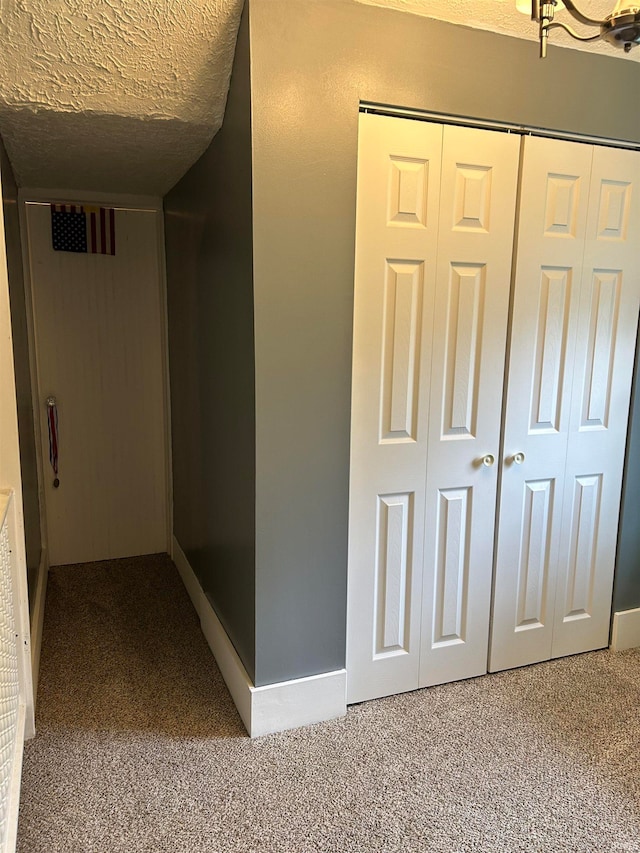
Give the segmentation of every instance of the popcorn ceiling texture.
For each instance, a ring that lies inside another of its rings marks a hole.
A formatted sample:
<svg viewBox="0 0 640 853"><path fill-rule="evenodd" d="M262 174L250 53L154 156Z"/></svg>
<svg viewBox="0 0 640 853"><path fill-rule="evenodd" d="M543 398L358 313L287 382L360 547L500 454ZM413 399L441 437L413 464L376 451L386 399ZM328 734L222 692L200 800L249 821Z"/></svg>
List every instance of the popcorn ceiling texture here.
<svg viewBox="0 0 640 853"><path fill-rule="evenodd" d="M171 119L146 120L104 113L39 111L22 109L0 112L0 128L20 186L69 190L86 190L159 196L170 189L206 148L214 132L214 127Z"/></svg>
<svg viewBox="0 0 640 853"><path fill-rule="evenodd" d="M224 89L229 73L229 59L234 46L240 3L195 0L70 0L17 0L10 4L3 4L0 32L4 49L0 57L0 94L7 105L39 107L67 111L91 110L131 116L173 118L204 123L219 121L224 103ZM216 105L212 107L211 89L216 90Z"/></svg>
<svg viewBox="0 0 640 853"><path fill-rule="evenodd" d="M0 4L0 129L20 186L164 195L201 154L222 124L237 31L243 0L8 0ZM535 40L537 27L515 9L515 0L356 0L371 5L386 6L455 23ZM640 48L627 56L602 42L584 46L559 31L552 32L551 44L605 53L629 61L640 61ZM587 12L595 16L609 13L614 0L589 0Z"/></svg>
<svg viewBox="0 0 640 853"><path fill-rule="evenodd" d="M242 0L22 0L2 4L0 19L0 127L20 185L111 190L163 194L171 187L206 146L222 122Z"/></svg>
<svg viewBox="0 0 640 853"><path fill-rule="evenodd" d="M482 29L515 37L538 41L538 27L527 15L516 11L516 0L355 0L363 4L391 8L477 29ZM557 28L549 36L549 45L600 53L630 61L640 61L640 47L633 50L629 55L603 41L584 44L575 40ZM585 14L595 18L604 18L612 11L616 0L578 0L577 5ZM556 12L556 19L571 26L582 35L594 35L597 30L578 24L566 10ZM628 6L638 6L637 0L629 0Z"/></svg>

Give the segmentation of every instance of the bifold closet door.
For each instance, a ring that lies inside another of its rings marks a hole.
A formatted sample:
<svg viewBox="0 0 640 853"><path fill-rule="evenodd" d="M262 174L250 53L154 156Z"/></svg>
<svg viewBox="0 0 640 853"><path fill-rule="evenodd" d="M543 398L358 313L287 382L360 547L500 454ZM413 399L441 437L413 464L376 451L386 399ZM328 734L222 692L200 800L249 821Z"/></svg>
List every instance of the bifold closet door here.
<svg viewBox="0 0 640 853"><path fill-rule="evenodd" d="M566 466L558 579L551 656L556 657L608 646L622 479L640 299L640 152L594 147L587 229L580 298Z"/></svg>
<svg viewBox="0 0 640 853"><path fill-rule="evenodd" d="M550 658L551 648L570 407L592 156L591 146L538 138L526 138L524 149L506 397L500 504L499 508L490 669L496 670Z"/></svg>
<svg viewBox="0 0 640 853"><path fill-rule="evenodd" d="M607 645L621 481L638 310L639 277L632 256L638 241L638 154L549 139L525 139L506 401L501 495L499 504L490 669L495 671Z"/></svg>
<svg viewBox="0 0 640 853"><path fill-rule="evenodd" d="M359 132L350 485L347 661L349 703L414 689L418 686L430 365L435 283L442 140L442 125L361 114Z"/></svg>
<svg viewBox="0 0 640 853"><path fill-rule="evenodd" d="M429 415L429 428L426 479L426 505L421 642L420 687L481 675L487 671L497 485L499 469L503 387L520 140L513 135L448 125L444 136Z"/></svg>
<svg viewBox="0 0 640 853"><path fill-rule="evenodd" d="M509 135L364 114L360 124L353 369L347 662L349 703L486 672L499 435L519 140Z"/></svg>

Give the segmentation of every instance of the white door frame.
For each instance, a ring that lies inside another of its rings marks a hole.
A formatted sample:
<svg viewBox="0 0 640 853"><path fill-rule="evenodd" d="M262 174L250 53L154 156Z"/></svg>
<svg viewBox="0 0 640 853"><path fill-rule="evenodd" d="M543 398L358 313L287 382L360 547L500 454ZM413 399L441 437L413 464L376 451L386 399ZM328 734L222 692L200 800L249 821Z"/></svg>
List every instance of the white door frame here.
<svg viewBox="0 0 640 853"><path fill-rule="evenodd" d="M47 516L44 495L44 473L48 462L42 458L42 441L41 420L38 415L42 398L38 373L34 315L33 288L29 259L27 212L27 203L71 203L101 205L129 211L156 212L158 259L160 273L159 294L161 309L161 345L163 368L163 398L166 482L166 551L171 554L173 519L170 398L169 373L166 257L164 249L164 230L163 205L161 197L58 189L34 188L20 188L18 194L26 306L32 397L33 406L39 505L40 510L43 552L48 555L48 539ZM42 624L32 626L32 631L41 631ZM45 613L43 607L39 620L40 624ZM48 557L44 562L48 572Z"/></svg>

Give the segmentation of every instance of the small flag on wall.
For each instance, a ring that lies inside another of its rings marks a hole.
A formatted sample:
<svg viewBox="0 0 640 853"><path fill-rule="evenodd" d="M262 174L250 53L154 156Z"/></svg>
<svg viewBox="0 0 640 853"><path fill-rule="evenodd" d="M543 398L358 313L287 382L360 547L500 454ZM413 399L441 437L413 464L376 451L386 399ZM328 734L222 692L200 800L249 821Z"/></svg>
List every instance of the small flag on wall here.
<svg viewBox="0 0 640 853"><path fill-rule="evenodd" d="M84 207L88 218L87 227L87 231L89 247L90 252L95 253L115 255L115 210L112 208L96 207Z"/></svg>
<svg viewBox="0 0 640 853"><path fill-rule="evenodd" d="M57 204L51 204L51 225L53 250L61 251L115 255L115 210L110 208Z"/></svg>

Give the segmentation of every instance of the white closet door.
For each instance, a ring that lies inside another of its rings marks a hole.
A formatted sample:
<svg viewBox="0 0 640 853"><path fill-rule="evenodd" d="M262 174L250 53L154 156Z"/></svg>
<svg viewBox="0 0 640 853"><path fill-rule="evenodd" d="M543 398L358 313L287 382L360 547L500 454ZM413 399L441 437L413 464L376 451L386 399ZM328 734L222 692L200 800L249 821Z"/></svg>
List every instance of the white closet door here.
<svg viewBox="0 0 640 853"><path fill-rule="evenodd" d="M580 304L580 289L593 147L569 142L529 137L525 139L506 401L501 485L499 505L491 647L489 669L493 671L548 659L551 655L571 394L571 386Z"/></svg>
<svg viewBox="0 0 640 853"><path fill-rule="evenodd" d="M360 119L354 329L350 497L347 667L348 671L347 700L351 703L418 687L429 381L436 258L442 126L427 123L365 114Z"/></svg>
<svg viewBox="0 0 640 853"><path fill-rule="evenodd" d="M495 516L506 339L520 141L515 135L458 127L445 127L444 135L428 448L421 667L420 684L425 686L483 674L487 669Z"/></svg>
<svg viewBox="0 0 640 853"><path fill-rule="evenodd" d="M638 251L640 243L640 155L635 152L595 147L594 154L577 338L562 520L562 532L552 652L555 657L608 646L612 588L622 475L640 296L640 273Z"/></svg>

